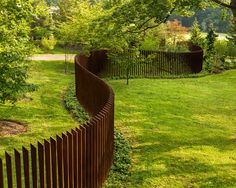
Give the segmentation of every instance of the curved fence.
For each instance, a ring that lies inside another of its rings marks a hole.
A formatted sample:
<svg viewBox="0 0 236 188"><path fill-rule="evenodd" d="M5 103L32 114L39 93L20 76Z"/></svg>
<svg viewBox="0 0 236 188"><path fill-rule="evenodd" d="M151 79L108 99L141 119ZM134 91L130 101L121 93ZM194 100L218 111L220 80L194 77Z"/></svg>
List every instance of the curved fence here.
<svg viewBox="0 0 236 188"><path fill-rule="evenodd" d="M163 76L176 75L193 74L201 72L202 68L203 60L203 51L200 47L196 46L190 46L189 48L190 52L185 52L181 53L177 52L167 52L155 51L141 50L139 57L135 57L129 52L125 53L126 59L121 61L126 63L121 63L117 61L109 61L107 55L107 51L105 50L95 51L91 54L90 59L91 64L87 67L92 71L102 77L116 77L121 78L129 76L130 77L156 77Z"/></svg>
<svg viewBox="0 0 236 188"><path fill-rule="evenodd" d="M83 56L76 56L75 60L76 80L76 94L79 101L91 116L91 120L87 123L64 134L60 136L56 135L55 139L46 140L42 143L38 142L37 146L31 145L29 150L23 147L21 152L14 150L14 157L10 156L6 151L5 155L5 162L0 157L0 188L6 187L11 188L15 187L20 188L39 188L72 188L76 187L83 188L94 188L101 187L107 176L110 168L112 164L114 147L114 95L112 89L103 81L87 70L89 59Z"/></svg>

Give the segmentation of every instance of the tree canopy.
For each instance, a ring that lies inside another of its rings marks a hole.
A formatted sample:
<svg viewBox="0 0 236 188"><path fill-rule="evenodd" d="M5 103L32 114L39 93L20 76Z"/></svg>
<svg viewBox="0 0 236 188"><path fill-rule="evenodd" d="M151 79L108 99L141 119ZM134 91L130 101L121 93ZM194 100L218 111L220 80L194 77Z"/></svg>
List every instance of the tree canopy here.
<svg viewBox="0 0 236 188"><path fill-rule="evenodd" d="M173 13L181 15L189 15L193 14L193 10L199 9L203 9L210 5L216 5L216 3L211 0L195 0L193 1L185 0L112 0L92 1L94 2L84 0L79 2L73 12L75 13L67 17L67 21L60 25L63 37L71 40L90 48L106 48L119 50L137 46L139 41L145 34L147 30L157 27L168 20L168 19Z"/></svg>
<svg viewBox="0 0 236 188"><path fill-rule="evenodd" d="M0 13L0 58L0 102L5 103L3 102L9 101L13 102L17 100L17 98L27 91L33 87L26 83L27 73L28 64L26 60L32 50L32 45L30 35L32 22L37 19L40 13L40 7L38 7L38 2L33 0L26 0L22 1L16 0L1 0L0 3L1 10Z"/></svg>

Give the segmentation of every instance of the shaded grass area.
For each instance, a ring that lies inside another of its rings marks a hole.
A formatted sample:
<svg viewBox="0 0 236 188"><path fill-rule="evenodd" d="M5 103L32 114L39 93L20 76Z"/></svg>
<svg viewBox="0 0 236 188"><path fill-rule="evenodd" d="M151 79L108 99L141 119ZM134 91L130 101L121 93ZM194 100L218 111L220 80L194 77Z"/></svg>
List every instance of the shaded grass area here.
<svg viewBox="0 0 236 188"><path fill-rule="evenodd" d="M116 94L116 126L128 139L131 143L132 147L132 164L130 180L123 185L123 187L171 187L176 188L181 187L235 187L236 183L236 99L235 95L236 91L236 70L231 70L218 75L214 75L200 78L192 78L169 80L171 79L140 79L130 80L130 85L126 86L124 80L113 80L109 81L113 88Z"/></svg>
<svg viewBox="0 0 236 188"><path fill-rule="evenodd" d="M70 83L74 81L74 75L64 75L64 62L62 61L32 61L32 67L30 73L30 82L36 84L39 89L35 92L26 95L32 99L31 101L23 100L18 102L14 105L10 104L0 105L0 119L9 119L18 121L26 123L28 128L27 132L19 135L13 136L8 136L0 137L0 157L3 158L5 150L6 151L13 154L13 148L21 150L22 145L29 147L30 142L36 145L37 141L41 141L46 138L53 137L57 134L59 134L77 126L78 125L63 105L62 97L64 90ZM73 69L73 64L70 62L69 67L72 72Z"/></svg>

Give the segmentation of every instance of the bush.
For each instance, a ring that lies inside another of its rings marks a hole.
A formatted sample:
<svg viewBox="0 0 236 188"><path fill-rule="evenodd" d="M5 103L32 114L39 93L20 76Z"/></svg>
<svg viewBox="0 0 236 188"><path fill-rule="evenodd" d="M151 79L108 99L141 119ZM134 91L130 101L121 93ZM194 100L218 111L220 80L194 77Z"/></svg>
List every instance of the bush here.
<svg viewBox="0 0 236 188"><path fill-rule="evenodd" d="M84 110L78 101L75 95L75 88L71 86L69 86L66 90L64 94L64 103L66 108L73 116L78 122L82 124L88 121L89 120L89 116Z"/></svg>
<svg viewBox="0 0 236 188"><path fill-rule="evenodd" d="M228 45L227 41L223 40L217 40L215 43L214 47L215 47L216 54L220 55L221 56L225 56L228 52L227 53L228 49Z"/></svg>
<svg viewBox="0 0 236 188"><path fill-rule="evenodd" d="M228 42L227 48L228 47L227 52L226 56L227 54L227 56L236 57L236 45L232 42Z"/></svg>
<svg viewBox="0 0 236 188"><path fill-rule="evenodd" d="M51 35L47 38L43 37L41 41L41 43L42 47L48 50L53 50L57 42L54 36L55 35Z"/></svg>
<svg viewBox="0 0 236 188"><path fill-rule="evenodd" d="M160 42L160 40L158 38L154 37L146 37L144 41L142 43L140 48L143 50L159 50Z"/></svg>
<svg viewBox="0 0 236 188"><path fill-rule="evenodd" d="M117 187L121 188L122 187L126 187L126 185L129 175L129 170L131 166L131 158L129 153L130 153L131 148L128 142L124 137L119 131L115 129L115 150L113 164L109 173L108 179L107 180L104 186L105 188L110 187Z"/></svg>

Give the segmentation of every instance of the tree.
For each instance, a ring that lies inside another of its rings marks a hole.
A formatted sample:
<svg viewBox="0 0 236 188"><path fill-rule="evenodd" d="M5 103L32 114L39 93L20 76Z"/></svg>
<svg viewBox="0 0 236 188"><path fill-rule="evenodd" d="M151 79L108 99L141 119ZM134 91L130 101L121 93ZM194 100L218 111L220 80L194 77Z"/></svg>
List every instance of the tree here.
<svg viewBox="0 0 236 188"><path fill-rule="evenodd" d="M215 45L216 39L218 35L215 32L213 28L210 28L207 36L206 39L205 55L204 58L205 70L210 71L212 71L213 65L214 64L216 60L216 56Z"/></svg>
<svg viewBox="0 0 236 188"><path fill-rule="evenodd" d="M180 38L182 39L189 29L189 28L182 26L179 20L175 19L177 20L169 21L167 23L168 35L169 39L170 37L172 42L173 40L173 45L176 46L176 44Z"/></svg>
<svg viewBox="0 0 236 188"><path fill-rule="evenodd" d="M30 24L33 18L32 16L36 14L35 9L33 5L33 1L21 1L9 0L1 0L0 3L1 10L0 13L0 58L0 102L4 103L7 101L15 102L19 96L21 96L26 92L32 89L32 85L28 84L26 80L28 76L27 72L28 68L28 64L26 60L30 53L32 47L29 35L30 31Z"/></svg>
<svg viewBox="0 0 236 188"><path fill-rule="evenodd" d="M190 40L193 44L201 46L203 45L203 38L201 33L200 26L197 20L196 18L191 29L191 38Z"/></svg>

